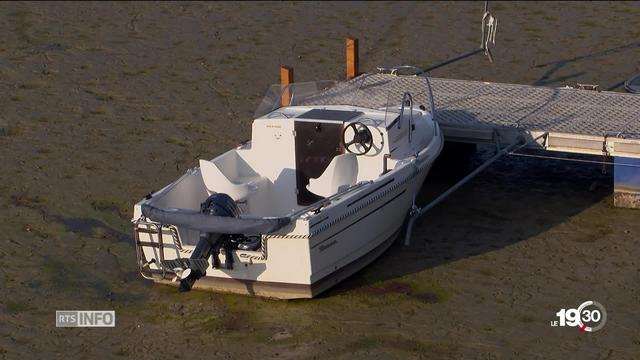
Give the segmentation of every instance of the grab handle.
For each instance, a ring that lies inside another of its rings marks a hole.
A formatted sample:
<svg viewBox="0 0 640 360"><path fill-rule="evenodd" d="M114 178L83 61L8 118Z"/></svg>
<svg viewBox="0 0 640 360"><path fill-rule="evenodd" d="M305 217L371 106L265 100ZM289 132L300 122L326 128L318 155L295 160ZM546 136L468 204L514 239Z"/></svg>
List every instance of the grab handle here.
<svg viewBox="0 0 640 360"><path fill-rule="evenodd" d="M398 127L396 128L400 129L403 118L405 106L405 103L409 102L408 103L410 107L409 126L409 127L408 133L409 131L408 139L410 144L412 141L413 119L412 121L413 113L413 102L411 94L409 92L405 92L402 99L402 103L399 121L398 122Z"/></svg>

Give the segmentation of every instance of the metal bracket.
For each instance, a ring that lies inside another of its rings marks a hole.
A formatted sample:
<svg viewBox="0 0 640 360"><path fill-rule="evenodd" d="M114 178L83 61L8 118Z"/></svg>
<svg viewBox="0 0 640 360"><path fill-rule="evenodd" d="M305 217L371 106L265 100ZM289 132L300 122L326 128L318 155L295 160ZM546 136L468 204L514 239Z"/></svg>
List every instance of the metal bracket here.
<svg viewBox="0 0 640 360"><path fill-rule="evenodd" d="M501 147L500 140L500 135L497 129L493 129L492 137L494 140L496 147L496 151L500 151Z"/></svg>
<svg viewBox="0 0 640 360"><path fill-rule="evenodd" d="M488 1L485 1L485 11L482 18L482 37L480 47L466 53L429 67L420 70L414 75L420 75L452 63L483 52L488 58L490 62L493 62L493 55L491 51L490 45L495 45L495 41L497 29L497 19L488 11Z"/></svg>
<svg viewBox="0 0 640 360"><path fill-rule="evenodd" d="M576 88L580 90L599 91L599 85L597 84L585 84L577 83L576 86Z"/></svg>
<svg viewBox="0 0 640 360"><path fill-rule="evenodd" d="M489 46L490 44L495 46L495 41L497 29L497 19L489 12L488 5L488 1L485 1L485 12L482 19L482 37L480 46L484 51L490 62L493 62L493 56L491 50Z"/></svg>

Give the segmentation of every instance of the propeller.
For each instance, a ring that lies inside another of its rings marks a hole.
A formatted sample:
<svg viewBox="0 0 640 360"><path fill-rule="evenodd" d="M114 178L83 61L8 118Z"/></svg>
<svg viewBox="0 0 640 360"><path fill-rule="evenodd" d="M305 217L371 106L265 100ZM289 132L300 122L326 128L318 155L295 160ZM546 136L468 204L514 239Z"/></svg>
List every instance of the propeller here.
<svg viewBox="0 0 640 360"><path fill-rule="evenodd" d="M182 268L174 268L173 271L174 271L176 275L173 279L172 282L175 282L179 280L183 280L187 278L191 274L192 270L189 268L184 269Z"/></svg>

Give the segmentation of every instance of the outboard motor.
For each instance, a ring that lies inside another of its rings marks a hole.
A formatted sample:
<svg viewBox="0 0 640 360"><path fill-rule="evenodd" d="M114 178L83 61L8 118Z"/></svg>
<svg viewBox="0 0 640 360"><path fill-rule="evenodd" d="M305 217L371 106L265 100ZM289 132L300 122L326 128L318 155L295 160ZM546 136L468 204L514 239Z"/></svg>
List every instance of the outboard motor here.
<svg viewBox="0 0 640 360"><path fill-rule="evenodd" d="M212 255L214 268L220 268L220 262L219 257L220 249L224 249L225 253L225 268L229 269L233 269L233 256L231 252L237 245L237 239L240 235L223 234L213 233L201 233L199 241L191 255L190 260L208 260ZM229 195L222 193L217 193L208 197L206 201L201 204L201 213L213 216L230 217L239 217L240 211L236 203ZM202 277L206 274L197 267L192 265L187 271L187 275L180 282L179 292L190 291L197 278L198 279Z"/></svg>

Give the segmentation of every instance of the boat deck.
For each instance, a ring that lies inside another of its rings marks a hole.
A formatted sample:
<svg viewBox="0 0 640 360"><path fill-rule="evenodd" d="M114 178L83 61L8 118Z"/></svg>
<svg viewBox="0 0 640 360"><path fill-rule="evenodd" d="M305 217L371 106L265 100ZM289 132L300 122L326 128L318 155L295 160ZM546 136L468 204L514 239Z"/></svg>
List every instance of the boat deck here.
<svg viewBox="0 0 640 360"><path fill-rule="evenodd" d="M550 150L576 153L640 158L640 95L569 88L557 88L437 78L431 78L434 100L437 111L437 119L447 139L451 141L478 143L499 141L504 144L513 142L518 136L523 135L529 139L540 138L529 146ZM352 96L354 87L358 89L354 105L382 108L387 104L400 104L404 92L411 92L415 104L429 107L424 78L409 76L397 76L389 74L369 74L359 76L350 81L341 83L327 92L323 100L334 97L336 101L344 103L343 93Z"/></svg>

